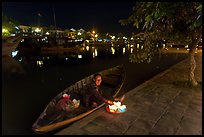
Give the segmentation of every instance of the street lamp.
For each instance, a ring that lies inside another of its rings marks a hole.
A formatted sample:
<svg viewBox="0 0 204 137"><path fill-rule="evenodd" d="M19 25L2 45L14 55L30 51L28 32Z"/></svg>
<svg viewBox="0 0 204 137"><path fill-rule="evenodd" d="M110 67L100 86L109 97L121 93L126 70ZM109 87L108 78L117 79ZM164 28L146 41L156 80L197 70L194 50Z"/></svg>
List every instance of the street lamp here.
<svg viewBox="0 0 204 137"><path fill-rule="evenodd" d="M35 32L37 32L37 33L41 31L41 29L37 28L36 27Z"/></svg>

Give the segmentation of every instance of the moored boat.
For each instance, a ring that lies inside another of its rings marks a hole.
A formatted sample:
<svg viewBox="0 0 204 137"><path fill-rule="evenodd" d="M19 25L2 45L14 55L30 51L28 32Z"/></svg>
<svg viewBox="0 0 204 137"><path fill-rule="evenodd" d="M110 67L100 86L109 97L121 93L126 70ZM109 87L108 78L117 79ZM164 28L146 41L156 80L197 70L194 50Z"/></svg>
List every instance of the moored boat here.
<svg viewBox="0 0 204 137"><path fill-rule="evenodd" d="M36 132L37 133L41 134L52 131L57 129L62 128L69 124L86 116L90 114L96 110L104 106L105 104L106 103L99 104L95 107L85 107L83 103L82 102L82 95L84 91L85 93L86 85L87 85L92 81L93 75L91 75L77 82L73 85L70 86L53 98L32 126L32 130ZM125 73L124 66L122 65L118 65L118 66L101 71L100 74L102 74L102 79L103 79L100 87L102 95L107 99L111 100L116 97L119 93L124 83L125 77ZM66 94L70 95L70 100L76 100L81 101L78 107L75 109L69 112L65 115L57 113L56 109L56 105L57 103L64 94Z"/></svg>
<svg viewBox="0 0 204 137"><path fill-rule="evenodd" d="M3 37L2 38L2 56L10 56L12 51L14 51L19 44L22 38L21 35L15 35L17 36Z"/></svg>

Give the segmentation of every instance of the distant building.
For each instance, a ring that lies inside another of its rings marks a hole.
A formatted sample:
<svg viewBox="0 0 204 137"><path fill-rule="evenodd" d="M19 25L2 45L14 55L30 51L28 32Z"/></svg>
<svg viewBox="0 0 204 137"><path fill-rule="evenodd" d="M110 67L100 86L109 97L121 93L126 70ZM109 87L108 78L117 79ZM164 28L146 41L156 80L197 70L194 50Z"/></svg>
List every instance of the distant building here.
<svg viewBox="0 0 204 137"><path fill-rule="evenodd" d="M34 26L20 25L19 26L19 27L23 33L23 36L29 36L33 35L36 36L34 35L39 36L43 36L44 34L44 30L48 27L42 27Z"/></svg>
<svg viewBox="0 0 204 137"><path fill-rule="evenodd" d="M28 37L32 37L34 38L38 37L41 38L46 37L47 40L48 38L48 42L51 39L58 38L56 39L62 41L62 39L65 39L69 41L67 42L77 42L87 40L92 41L96 41L100 40L103 41L103 39L99 39L98 34L88 31L87 32L83 29L82 28L78 29L79 30L73 28L69 29L63 29L58 27L52 26L47 27L43 26L33 26L25 25L21 25L18 27L22 30L24 38ZM63 44L65 42L58 42L56 43L61 43ZM113 39L109 39L112 40L113 42Z"/></svg>

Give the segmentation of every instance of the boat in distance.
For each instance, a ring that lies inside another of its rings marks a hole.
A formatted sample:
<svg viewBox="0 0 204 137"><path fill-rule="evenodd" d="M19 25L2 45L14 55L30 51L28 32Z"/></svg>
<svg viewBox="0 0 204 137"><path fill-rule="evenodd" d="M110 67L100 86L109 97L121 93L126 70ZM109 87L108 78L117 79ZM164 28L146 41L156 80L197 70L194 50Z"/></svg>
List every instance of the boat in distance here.
<svg viewBox="0 0 204 137"><path fill-rule="evenodd" d="M11 56L11 52L13 52L19 44L21 42L22 38L21 34L19 34L15 36L2 36L2 56Z"/></svg>

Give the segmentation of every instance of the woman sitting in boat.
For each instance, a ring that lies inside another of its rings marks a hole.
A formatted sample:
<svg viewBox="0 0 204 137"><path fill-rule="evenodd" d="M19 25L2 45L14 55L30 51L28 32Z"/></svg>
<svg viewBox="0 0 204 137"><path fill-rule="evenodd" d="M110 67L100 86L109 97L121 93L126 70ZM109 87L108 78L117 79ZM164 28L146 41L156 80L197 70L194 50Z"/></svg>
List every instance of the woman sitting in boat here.
<svg viewBox="0 0 204 137"><path fill-rule="evenodd" d="M99 87L102 81L102 77L100 73L96 73L98 74L94 74L92 82L88 85L87 84L87 88L83 96L83 102L84 102L86 107L94 107L98 106L98 105L103 103L110 104L111 104L112 106L113 102L104 98L101 94L99 90Z"/></svg>

